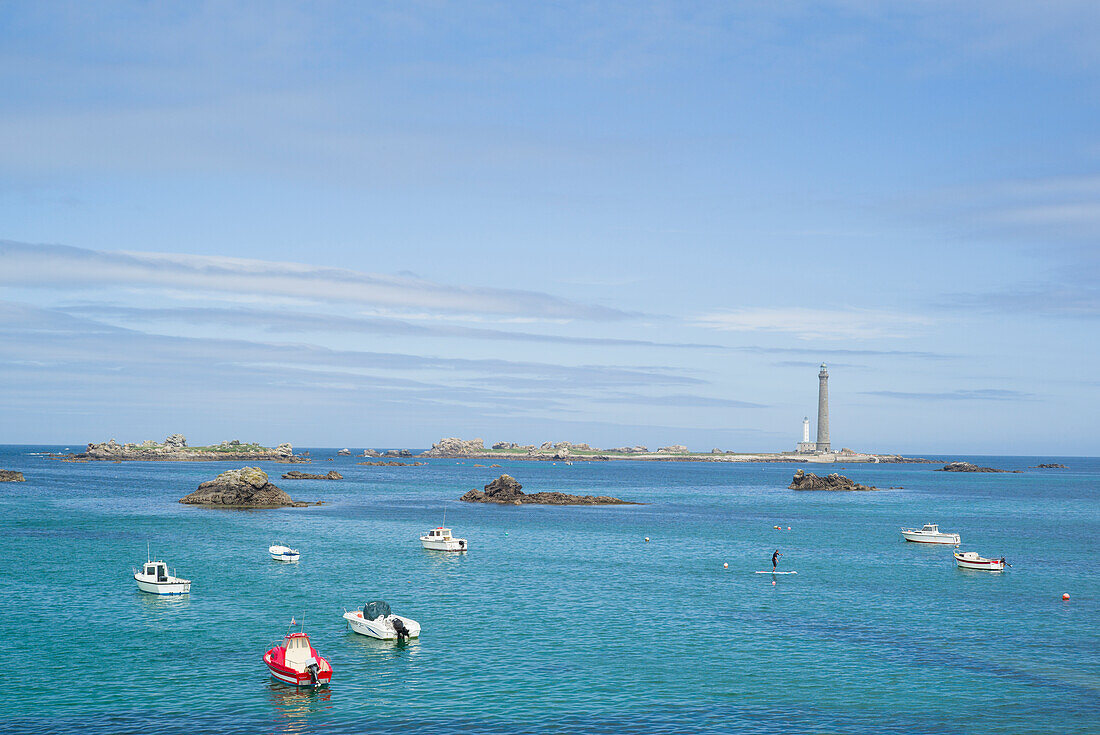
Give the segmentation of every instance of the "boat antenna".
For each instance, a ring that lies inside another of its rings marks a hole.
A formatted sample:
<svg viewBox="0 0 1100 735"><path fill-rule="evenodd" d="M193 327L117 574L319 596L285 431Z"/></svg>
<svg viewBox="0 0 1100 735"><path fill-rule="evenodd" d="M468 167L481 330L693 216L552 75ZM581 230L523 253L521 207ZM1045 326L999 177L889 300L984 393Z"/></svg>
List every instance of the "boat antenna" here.
<svg viewBox="0 0 1100 735"><path fill-rule="evenodd" d="M147 539L147 563L152 560L151 559L151 550L150 543Z"/></svg>
<svg viewBox="0 0 1100 735"><path fill-rule="evenodd" d="M443 520L443 527L446 527L446 506L444 507Z"/></svg>

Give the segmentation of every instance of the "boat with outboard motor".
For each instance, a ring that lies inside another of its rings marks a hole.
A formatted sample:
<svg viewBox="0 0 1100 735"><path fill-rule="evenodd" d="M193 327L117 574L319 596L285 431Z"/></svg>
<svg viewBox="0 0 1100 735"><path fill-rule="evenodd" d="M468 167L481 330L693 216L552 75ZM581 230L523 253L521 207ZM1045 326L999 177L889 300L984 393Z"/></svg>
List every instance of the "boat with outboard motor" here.
<svg viewBox="0 0 1100 735"><path fill-rule="evenodd" d="M360 609L344 612L343 616L352 631L383 640L399 640L419 637L421 628L417 621L393 614L389 604L384 601L373 601L367 603Z"/></svg>
<svg viewBox="0 0 1100 735"><path fill-rule="evenodd" d="M273 545L269 547L269 553L272 559L279 561L290 562L295 562L300 560L300 554L298 549L293 549L289 547L281 545Z"/></svg>
<svg viewBox="0 0 1100 735"><path fill-rule="evenodd" d="M263 656L263 660L273 677L285 683L300 687L318 688L329 684L333 673L331 666L312 646L308 635L303 631L292 633L288 631L282 642L268 650ZM291 623L292 628L296 623L293 619Z"/></svg>
<svg viewBox="0 0 1100 735"><path fill-rule="evenodd" d="M960 545L961 537L959 533L943 532L940 531L937 524L925 524L922 529L906 528L901 529L901 534L906 541L921 543Z"/></svg>
<svg viewBox="0 0 1100 735"><path fill-rule="evenodd" d="M998 572L1002 571L1009 565L1003 556L999 559L991 559L982 557L976 552L969 551L967 552L954 552L954 557L958 568Z"/></svg>
<svg viewBox="0 0 1100 735"><path fill-rule="evenodd" d="M189 593L191 580L170 576L167 564L163 561L150 559L143 566L142 570L133 569L135 580L139 589L143 592L160 595L176 595Z"/></svg>

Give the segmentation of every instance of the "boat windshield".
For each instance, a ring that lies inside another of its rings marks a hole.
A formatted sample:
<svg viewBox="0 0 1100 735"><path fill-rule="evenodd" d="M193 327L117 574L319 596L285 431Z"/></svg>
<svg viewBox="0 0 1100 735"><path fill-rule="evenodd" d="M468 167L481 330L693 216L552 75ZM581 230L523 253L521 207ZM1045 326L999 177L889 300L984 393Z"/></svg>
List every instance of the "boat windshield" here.
<svg viewBox="0 0 1100 735"><path fill-rule="evenodd" d="M372 601L365 604L363 608L363 617L367 620L374 620L380 617L389 617L392 613L391 609L387 602L383 601Z"/></svg>

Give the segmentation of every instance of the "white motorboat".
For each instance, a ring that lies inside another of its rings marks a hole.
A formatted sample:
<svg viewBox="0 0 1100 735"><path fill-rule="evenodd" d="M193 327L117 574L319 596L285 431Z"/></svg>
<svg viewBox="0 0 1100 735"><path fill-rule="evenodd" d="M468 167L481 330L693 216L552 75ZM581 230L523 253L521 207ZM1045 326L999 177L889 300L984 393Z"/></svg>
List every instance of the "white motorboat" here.
<svg viewBox="0 0 1100 735"><path fill-rule="evenodd" d="M299 550L281 545L273 545L269 547L269 553L274 560L288 562L294 562L299 561L300 557Z"/></svg>
<svg viewBox="0 0 1100 735"><path fill-rule="evenodd" d="M191 580L170 576L166 562L157 560L148 560L141 571L134 569L134 578L140 590L147 593L162 595L173 595L189 593Z"/></svg>
<svg viewBox="0 0 1100 735"><path fill-rule="evenodd" d="M343 616L352 630L357 633L384 640L398 640L419 637L421 628L419 623L411 619L393 614L388 603L384 601L372 601L364 605L362 609L350 611L345 611Z"/></svg>
<svg viewBox="0 0 1100 735"><path fill-rule="evenodd" d="M467 539L457 538L452 536L451 529L441 526L430 530L426 535L420 537L423 548L431 550L445 551L464 552L468 550Z"/></svg>
<svg viewBox="0 0 1100 735"><path fill-rule="evenodd" d="M940 531L937 524L926 524L920 529L915 529L911 528L901 529L901 534L906 541L923 543L959 545L961 542L961 538L960 534Z"/></svg>
<svg viewBox="0 0 1100 735"><path fill-rule="evenodd" d="M1008 565L1004 557L997 559L990 559L982 557L976 552L969 551L967 552L954 552L954 557L959 568L970 569L999 572L1004 570Z"/></svg>

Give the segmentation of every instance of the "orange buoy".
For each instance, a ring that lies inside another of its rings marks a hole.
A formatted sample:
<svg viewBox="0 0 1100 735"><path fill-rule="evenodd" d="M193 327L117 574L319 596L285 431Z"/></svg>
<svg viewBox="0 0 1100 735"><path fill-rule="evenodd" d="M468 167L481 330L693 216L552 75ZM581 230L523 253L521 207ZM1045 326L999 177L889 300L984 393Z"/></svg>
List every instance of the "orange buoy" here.
<svg viewBox="0 0 1100 735"><path fill-rule="evenodd" d="M650 540L650 538L645 536L644 541L648 543Z"/></svg>
<svg viewBox="0 0 1100 735"><path fill-rule="evenodd" d="M787 530L791 530L791 527L789 526L788 525Z"/></svg>
<svg viewBox="0 0 1100 735"><path fill-rule="evenodd" d="M776 581L774 579L772 582L772 586L775 586L776 585Z"/></svg>
<svg viewBox="0 0 1100 735"><path fill-rule="evenodd" d="M724 563L723 566L724 568L728 569L728 563Z"/></svg>
<svg viewBox="0 0 1100 735"><path fill-rule="evenodd" d="M1062 600L1064 601L1068 601L1070 599L1070 595L1068 593L1064 593L1062 596Z"/></svg>

